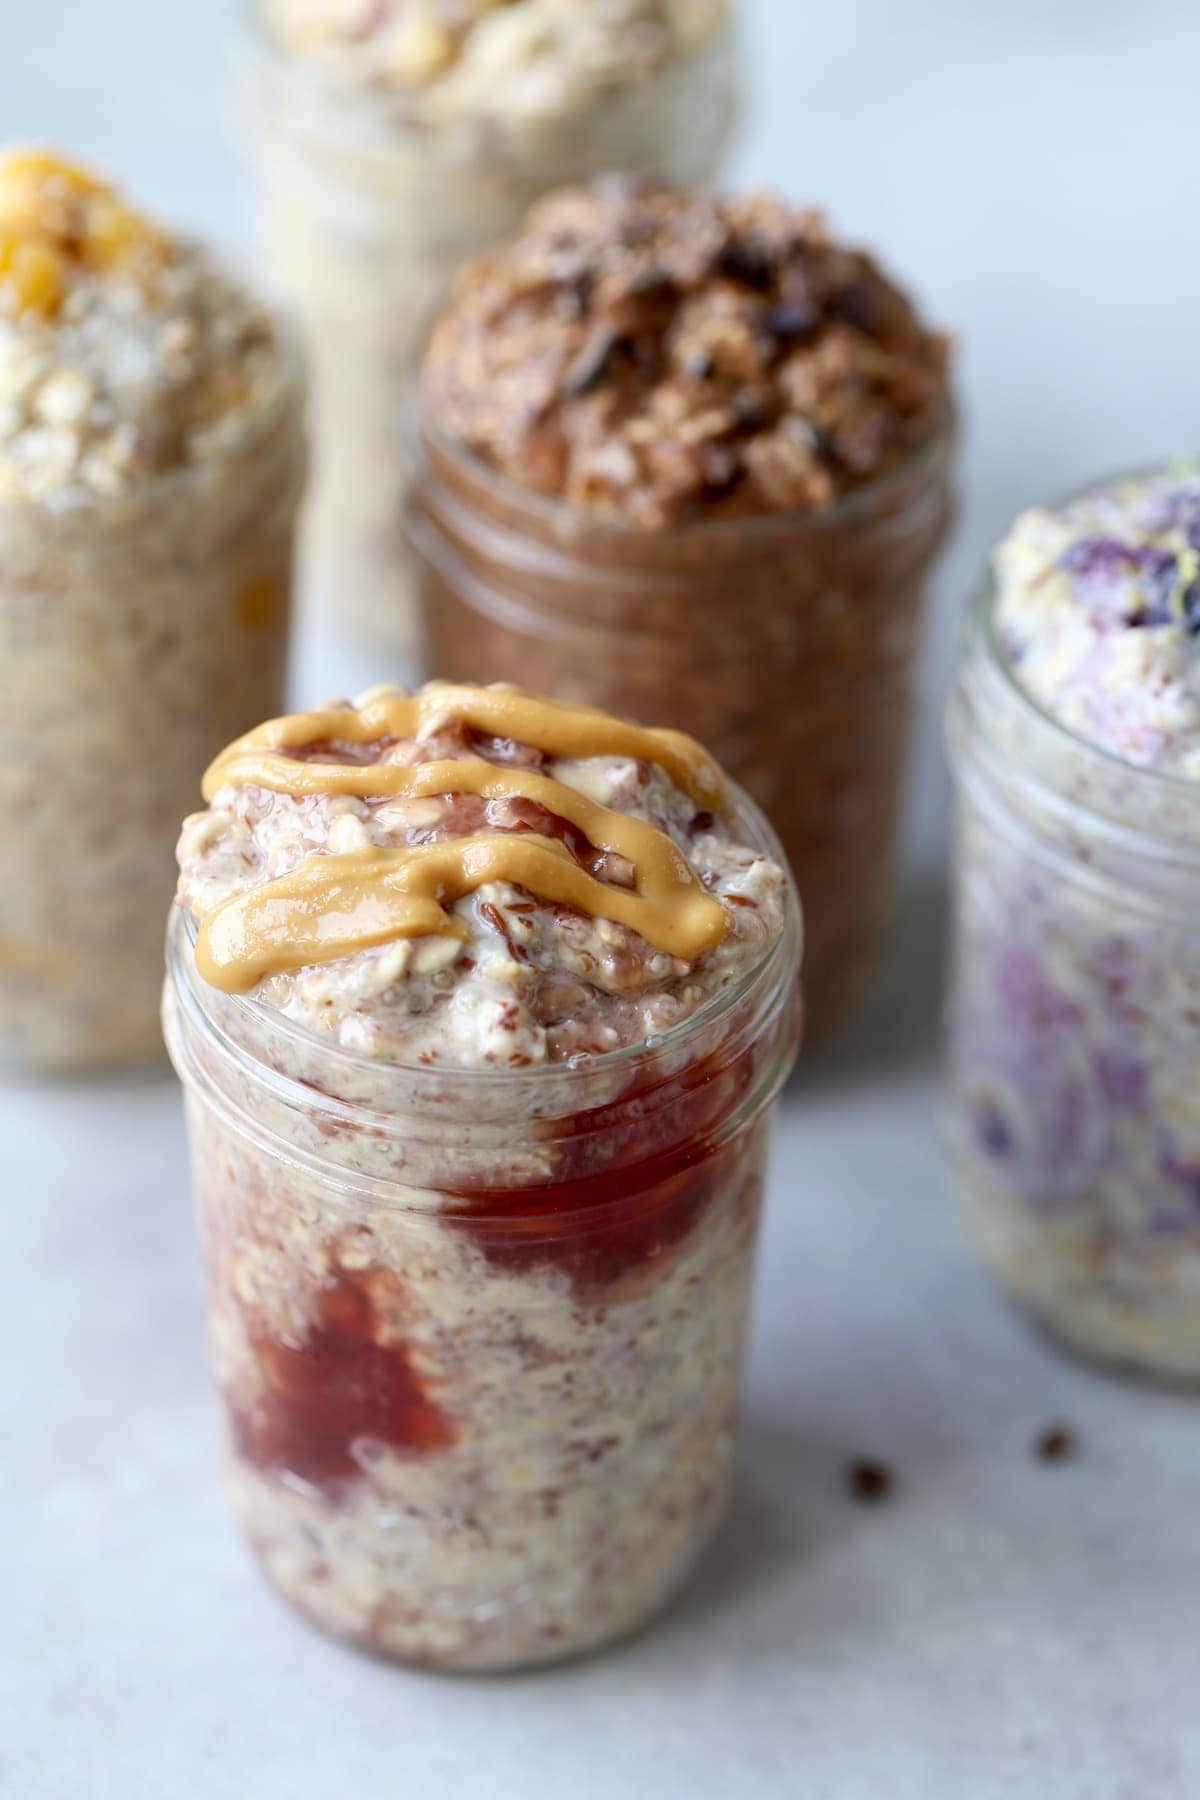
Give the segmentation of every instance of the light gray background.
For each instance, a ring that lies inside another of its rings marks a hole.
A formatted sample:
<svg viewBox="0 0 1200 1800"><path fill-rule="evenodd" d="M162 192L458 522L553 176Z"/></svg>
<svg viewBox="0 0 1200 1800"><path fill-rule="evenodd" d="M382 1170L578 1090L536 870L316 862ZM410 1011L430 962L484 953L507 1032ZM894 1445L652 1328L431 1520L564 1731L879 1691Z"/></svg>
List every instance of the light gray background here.
<svg viewBox="0 0 1200 1800"><path fill-rule="evenodd" d="M966 423L962 525L940 587L893 959L865 1018L792 1089L782 1108L753 1339L740 1496L732 1525L690 1596L657 1630L603 1658L549 1675L467 1682L395 1671L335 1649L296 1624L257 1584L224 1519L210 1469L214 1418L205 1385L177 1098L165 1079L0 1089L3 1250L0 1595L0 1793L8 1800L296 1800L352 1793L359 1800L790 1796L813 1800L1186 1800L1200 1793L1200 1446L1193 1400L1104 1379L1050 1354L997 1300L956 1238L936 1152L933 1068L945 803L936 714L955 604L1013 509L1098 471L1196 445L1200 259L1196 189L1200 17L1193 4L950 0L761 0L751 18L757 105L736 173L827 204L841 229L879 244L959 337ZM0 0L0 137L57 141L115 171L159 210L247 247L223 49L230 0ZM298 690L310 701L374 675L350 646L310 631L299 649ZM856 1509L841 1490L842 1459L868 1449L896 1463L901 1490L886 1508ZM1046 1469L1028 1453L1036 1429L1058 1415L1075 1422L1084 1448L1076 1463Z"/></svg>

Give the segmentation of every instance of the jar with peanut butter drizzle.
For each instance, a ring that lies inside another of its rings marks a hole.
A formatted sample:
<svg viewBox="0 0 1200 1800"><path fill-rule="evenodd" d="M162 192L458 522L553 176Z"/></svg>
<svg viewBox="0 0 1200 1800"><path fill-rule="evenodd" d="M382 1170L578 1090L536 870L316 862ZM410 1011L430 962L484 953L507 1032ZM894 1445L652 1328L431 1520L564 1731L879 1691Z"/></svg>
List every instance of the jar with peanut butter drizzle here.
<svg viewBox="0 0 1200 1800"><path fill-rule="evenodd" d="M465 270L430 333L412 436L410 526L428 666L451 678L525 680L547 691L678 727L699 736L769 815L790 858L805 909L808 1039L833 1031L849 1016L872 973L885 923L923 600L951 512L952 427L947 346L871 257L834 239L819 216L761 195L718 200L707 194L611 183L557 192L533 210L521 234Z"/></svg>
<svg viewBox="0 0 1200 1800"><path fill-rule="evenodd" d="M161 915L171 896L171 843L200 765L236 731L279 705L288 626L292 528L303 477L302 382L294 348L262 306L202 248L134 212L105 182L45 151L0 155L0 807L6 822L0 860L0 1058L22 1065L72 1069L160 1052Z"/></svg>
<svg viewBox="0 0 1200 1800"><path fill-rule="evenodd" d="M272 1583L328 1631L396 1657L453 1669L503 1669L571 1656L634 1628L675 1592L722 1517L728 1496L740 1363L770 1112L796 1050L800 914L769 826L691 738L505 688L434 683L414 694L393 689L254 729L217 758L203 783L208 806L184 824L165 1011L169 1048L185 1085L206 1277L212 1365L225 1404L227 1489L236 1515Z"/></svg>

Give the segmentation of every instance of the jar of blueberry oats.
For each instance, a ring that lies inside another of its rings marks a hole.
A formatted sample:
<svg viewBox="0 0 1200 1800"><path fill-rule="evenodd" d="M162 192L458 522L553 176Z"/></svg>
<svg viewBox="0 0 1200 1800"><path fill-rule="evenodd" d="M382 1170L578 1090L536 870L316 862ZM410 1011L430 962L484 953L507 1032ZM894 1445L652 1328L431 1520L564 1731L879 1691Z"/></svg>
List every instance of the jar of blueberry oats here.
<svg viewBox="0 0 1200 1800"><path fill-rule="evenodd" d="M738 76L727 0L250 0L244 37L245 83L257 155L261 220L269 265L305 325L314 375L316 473L306 524L307 586L378 640L411 650L413 621L398 520L397 422L421 331L432 306L461 262L515 229L533 199L561 180L583 180L608 169L657 171L676 181L704 182L714 178L731 135Z"/></svg>
<svg viewBox="0 0 1200 1800"><path fill-rule="evenodd" d="M24 1065L71 1067L135 1058L160 1049L161 921L172 890L171 850L179 814L193 791L196 768L236 731L279 703L287 630L291 536L304 465L299 364L267 312L202 249L133 212L105 183L45 152L12 152L0 158L0 807L6 823L0 857L0 1056Z"/></svg>
<svg viewBox="0 0 1200 1800"><path fill-rule="evenodd" d="M1065 1341L1098 1357L1177 1377L1200 1378L1200 648L1200 470L1175 466L1093 488L1059 507L1026 512L1002 544L971 616L949 730L959 789L955 877L955 950L950 1012L951 1133L959 1187L987 1258L1012 1294Z"/></svg>
<svg viewBox="0 0 1200 1800"><path fill-rule="evenodd" d="M468 269L433 329L424 360L410 517L428 665L462 680L501 677L693 732L767 811L790 858L806 913L806 1027L812 1040L844 1022L869 977L886 912L909 717L909 691L927 577L949 521L952 440L945 340L924 327L907 300L870 259L835 242L818 216L761 196L726 200L654 187L609 185L557 193L536 207L521 236Z"/></svg>
<svg viewBox="0 0 1200 1800"><path fill-rule="evenodd" d="M499 1669L554 1660L596 1646L640 1624L676 1590L721 1521L728 1495L742 1345L770 1115L796 1050L800 916L770 828L692 740L505 688L435 684L271 722L231 746L206 777L207 808L184 824L166 1003L169 1046L185 1086L206 1274L212 1365L225 1404L227 1486L236 1516L270 1581L301 1611L329 1631L394 1657L455 1669Z"/></svg>

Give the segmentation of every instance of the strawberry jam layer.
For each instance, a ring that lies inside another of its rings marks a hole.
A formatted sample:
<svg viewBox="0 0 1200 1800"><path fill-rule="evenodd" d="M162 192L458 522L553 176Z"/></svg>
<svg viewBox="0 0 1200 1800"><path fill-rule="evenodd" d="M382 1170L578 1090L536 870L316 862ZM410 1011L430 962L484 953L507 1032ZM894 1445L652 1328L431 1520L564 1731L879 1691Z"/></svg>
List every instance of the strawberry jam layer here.
<svg viewBox="0 0 1200 1800"><path fill-rule="evenodd" d="M731 1163L737 1149L713 1148L714 1136L737 1109L752 1084L760 1062L760 1044L752 1044L734 1056L722 1049L659 1082L635 1081L615 1103L555 1122L556 1179L536 1186L480 1189L457 1196L451 1209L494 1266L512 1270L545 1265L567 1275L580 1299L591 1302L681 1241L695 1227L708 1204L734 1180Z"/></svg>
<svg viewBox="0 0 1200 1800"><path fill-rule="evenodd" d="M319 1291L316 1321L302 1340L251 1332L260 1381L250 1405L231 1397L230 1412L234 1443L240 1456L260 1469L293 1474L319 1488L332 1489L362 1473L354 1448L364 1440L418 1453L446 1449L454 1440L454 1429L439 1408L427 1397L402 1345L379 1343L376 1310L365 1280L344 1272Z"/></svg>
<svg viewBox="0 0 1200 1800"><path fill-rule="evenodd" d="M753 1230L758 1185L742 1169L745 1134L725 1130L748 1103L764 1063L776 1050L773 1034L750 1040L736 1030L710 1055L659 1080L635 1079L612 1103L549 1123L553 1178L535 1185L460 1189L444 1195L441 1216L445 1230L466 1234L496 1274L537 1279L543 1271L567 1278L577 1307L599 1310L646 1291L675 1265L679 1250L714 1207L746 1210L745 1231ZM403 1344L395 1341L394 1314L402 1312L403 1260L337 1273L304 1298L311 1325L301 1341L249 1327L257 1369L250 1396L230 1395L234 1445L243 1459L264 1471L290 1473L334 1496L362 1473L371 1443L402 1454L435 1455L455 1443L456 1427L426 1391ZM475 1306L488 1307L486 1273ZM339 1262L336 1238L326 1265Z"/></svg>

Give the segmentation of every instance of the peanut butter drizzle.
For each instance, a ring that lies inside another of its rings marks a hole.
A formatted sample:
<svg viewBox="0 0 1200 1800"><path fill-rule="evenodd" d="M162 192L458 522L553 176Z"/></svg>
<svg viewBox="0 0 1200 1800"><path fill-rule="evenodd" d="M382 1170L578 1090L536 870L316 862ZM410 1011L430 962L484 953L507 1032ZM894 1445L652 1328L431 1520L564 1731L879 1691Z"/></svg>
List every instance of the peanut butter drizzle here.
<svg viewBox="0 0 1200 1800"><path fill-rule="evenodd" d="M725 781L718 766L695 740L680 731L635 726L596 708L560 703L527 694L514 687L483 688L448 683L432 685L412 696L383 694L358 707L335 708L277 718L242 736L217 757L205 775L202 794L210 801L225 779L225 766L246 749L288 750L330 740L362 745L383 738L418 738L429 735L439 724L456 721L482 733L523 743L555 757L625 756L658 765L699 805L716 810L725 804Z"/></svg>
<svg viewBox="0 0 1200 1800"><path fill-rule="evenodd" d="M443 909L490 881L510 881L541 897L629 926L663 951L689 958L722 939L729 927L725 909L696 883L668 913L635 892L601 883L581 869L562 842L529 834L502 833L392 850L373 848L335 856L311 855L290 874L220 904L202 923L197 944L197 967L206 981L227 992L246 992L266 975L334 959L402 938L439 934L467 937L466 927Z"/></svg>
<svg viewBox="0 0 1200 1800"><path fill-rule="evenodd" d="M601 882L581 868L563 842L531 833L489 833L433 844L310 856L291 874L221 903L202 923L197 946L199 972L212 986L245 993L266 975L336 958L399 939L433 934L467 936L464 926L444 909L490 881L507 881L547 900L626 925L657 949L690 960L722 940L729 928L729 913L704 889L672 839L646 822L602 806L571 787L537 772L469 757L409 765L303 761L279 752L329 740L356 743L412 736L450 718L559 756L628 755L657 762L695 799L719 804L725 792L720 770L684 734L643 730L590 708L566 707L509 690L446 687L411 696L383 696L359 708L334 709L275 720L233 743L210 767L203 786L209 800L223 785L254 785L289 794L350 794L364 798L461 794L532 800L581 830L595 847L623 856L633 867L633 890Z"/></svg>

